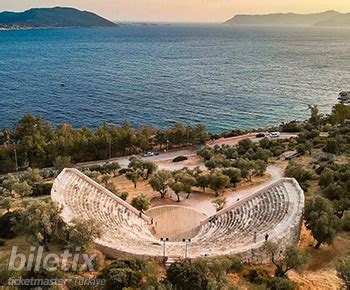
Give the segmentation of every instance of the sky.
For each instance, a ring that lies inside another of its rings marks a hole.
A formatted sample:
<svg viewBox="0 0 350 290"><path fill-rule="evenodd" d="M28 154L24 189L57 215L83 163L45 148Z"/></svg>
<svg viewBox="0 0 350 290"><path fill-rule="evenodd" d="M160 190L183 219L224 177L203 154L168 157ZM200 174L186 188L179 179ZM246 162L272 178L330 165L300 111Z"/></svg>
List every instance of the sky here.
<svg viewBox="0 0 350 290"><path fill-rule="evenodd" d="M350 0L0 0L0 11L22 11L34 7L47 7L62 6L73 7L94 12L113 21L161 22L222 22L237 14L261 14L281 12L310 13L319 12L329 10L336 10L340 12L350 12Z"/></svg>

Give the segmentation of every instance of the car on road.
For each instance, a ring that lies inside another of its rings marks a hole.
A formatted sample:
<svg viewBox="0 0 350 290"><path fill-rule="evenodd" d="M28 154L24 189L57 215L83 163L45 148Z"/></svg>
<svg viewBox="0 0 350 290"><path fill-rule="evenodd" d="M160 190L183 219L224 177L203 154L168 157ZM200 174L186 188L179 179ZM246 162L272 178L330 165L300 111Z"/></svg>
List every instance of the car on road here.
<svg viewBox="0 0 350 290"><path fill-rule="evenodd" d="M270 135L271 138L276 138L280 137L281 133L280 135L280 132L271 132Z"/></svg>
<svg viewBox="0 0 350 290"><path fill-rule="evenodd" d="M158 153L156 153L152 151L147 151L149 152L146 152L141 156L146 157L150 157L155 156L160 154Z"/></svg>
<svg viewBox="0 0 350 290"><path fill-rule="evenodd" d="M256 138L264 138L265 136L265 134L263 133L258 133L256 136Z"/></svg>
<svg viewBox="0 0 350 290"><path fill-rule="evenodd" d="M143 155L143 157L150 157L155 155L154 152L150 151L149 152L145 152Z"/></svg>

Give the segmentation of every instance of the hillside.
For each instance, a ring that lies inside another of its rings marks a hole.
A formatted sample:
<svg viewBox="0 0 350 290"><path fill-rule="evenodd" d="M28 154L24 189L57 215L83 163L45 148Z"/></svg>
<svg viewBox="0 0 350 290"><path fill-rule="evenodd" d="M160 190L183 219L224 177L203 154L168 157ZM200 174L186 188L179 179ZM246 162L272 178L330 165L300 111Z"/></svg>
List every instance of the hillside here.
<svg viewBox="0 0 350 290"><path fill-rule="evenodd" d="M4 12L0 13L0 27L11 28L36 28L59 27L110 27L117 26L116 24L91 12L82 11L72 8L54 7L56 8L34 8L20 13L10 12Z"/></svg>
<svg viewBox="0 0 350 290"><path fill-rule="evenodd" d="M334 11L326 11L326 12L311 14L296 14L292 13L282 14L284 13L261 15L237 15L225 22L225 24L240 25L285 25L300 26L304 25L309 26L350 26L350 14L345 14Z"/></svg>

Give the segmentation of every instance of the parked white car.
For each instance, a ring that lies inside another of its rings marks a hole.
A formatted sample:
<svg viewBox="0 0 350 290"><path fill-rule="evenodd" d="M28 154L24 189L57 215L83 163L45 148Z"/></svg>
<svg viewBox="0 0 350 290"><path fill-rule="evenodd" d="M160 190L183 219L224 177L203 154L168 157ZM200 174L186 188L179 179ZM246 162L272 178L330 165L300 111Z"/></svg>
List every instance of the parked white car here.
<svg viewBox="0 0 350 290"><path fill-rule="evenodd" d="M280 135L280 132L271 132L270 135L271 138L276 138L280 137L281 133Z"/></svg>

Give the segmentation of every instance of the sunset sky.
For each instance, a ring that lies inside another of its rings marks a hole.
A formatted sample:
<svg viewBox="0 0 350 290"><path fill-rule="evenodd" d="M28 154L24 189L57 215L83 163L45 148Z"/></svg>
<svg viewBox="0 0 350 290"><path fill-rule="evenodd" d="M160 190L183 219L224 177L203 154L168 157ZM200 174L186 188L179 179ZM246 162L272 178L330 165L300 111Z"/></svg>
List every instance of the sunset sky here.
<svg viewBox="0 0 350 290"><path fill-rule="evenodd" d="M124 21L161 21L170 22L174 21L179 22L221 22L230 18L234 15L243 13L254 14L260 14L280 12L312 13L328 10L336 10L340 12L350 12L350 0L249 0L0 0L0 11L8 10L11 11L22 11L34 7L42 7L67 6L92 11L111 20Z"/></svg>

